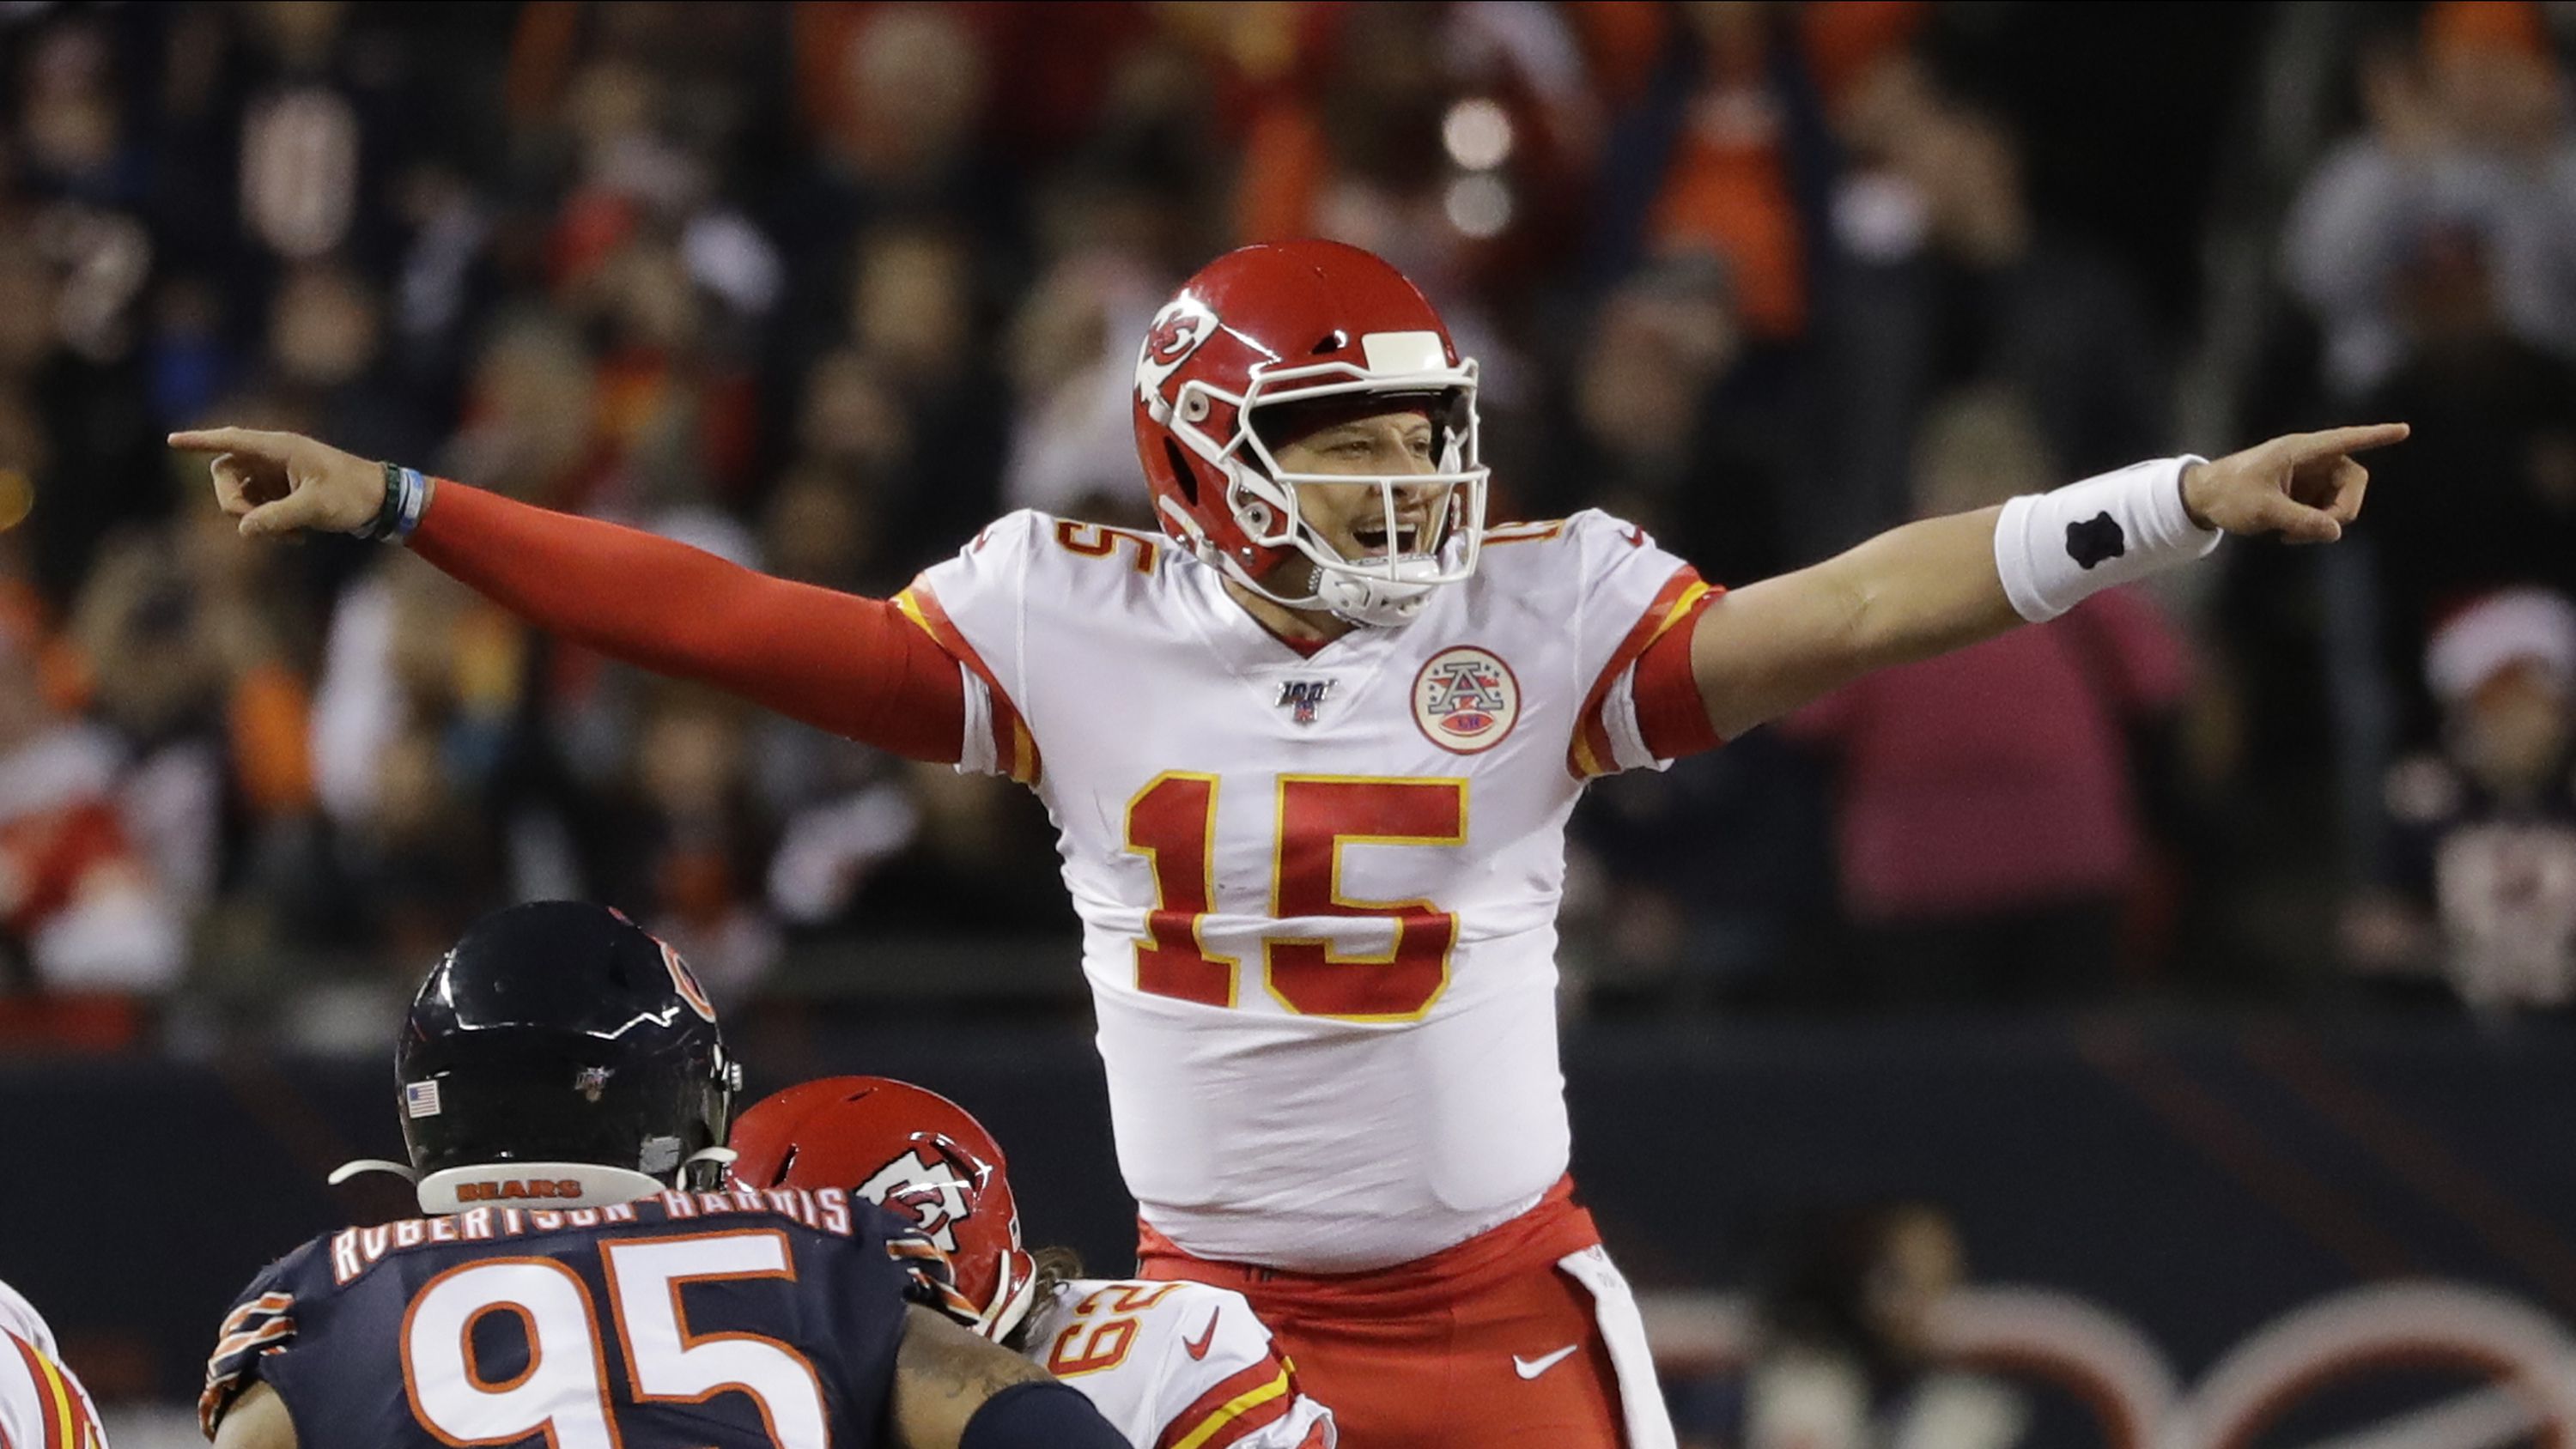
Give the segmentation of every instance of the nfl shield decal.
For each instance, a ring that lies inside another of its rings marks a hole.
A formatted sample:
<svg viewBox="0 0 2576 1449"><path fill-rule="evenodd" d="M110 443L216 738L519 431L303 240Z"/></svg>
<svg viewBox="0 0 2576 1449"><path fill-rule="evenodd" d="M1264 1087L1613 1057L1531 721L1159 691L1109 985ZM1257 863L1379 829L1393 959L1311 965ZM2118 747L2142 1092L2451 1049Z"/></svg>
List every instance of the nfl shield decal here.
<svg viewBox="0 0 2576 1449"><path fill-rule="evenodd" d="M1413 707L1417 725L1435 745L1458 754L1477 754L1499 744L1516 724L1520 702L1517 682L1508 666L1494 653L1474 646L1452 646L1434 655L1419 672L1413 686Z"/></svg>

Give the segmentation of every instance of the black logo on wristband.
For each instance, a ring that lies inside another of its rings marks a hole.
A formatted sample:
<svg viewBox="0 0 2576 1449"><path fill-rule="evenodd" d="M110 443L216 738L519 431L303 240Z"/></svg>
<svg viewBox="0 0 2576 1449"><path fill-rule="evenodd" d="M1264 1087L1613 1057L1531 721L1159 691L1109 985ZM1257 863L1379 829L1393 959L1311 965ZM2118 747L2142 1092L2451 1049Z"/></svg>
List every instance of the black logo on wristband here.
<svg viewBox="0 0 2576 1449"><path fill-rule="evenodd" d="M2087 572L2105 561L2121 557L2126 553L2125 536L2120 524L2106 511L2089 520L2068 524L2066 547L2068 556Z"/></svg>

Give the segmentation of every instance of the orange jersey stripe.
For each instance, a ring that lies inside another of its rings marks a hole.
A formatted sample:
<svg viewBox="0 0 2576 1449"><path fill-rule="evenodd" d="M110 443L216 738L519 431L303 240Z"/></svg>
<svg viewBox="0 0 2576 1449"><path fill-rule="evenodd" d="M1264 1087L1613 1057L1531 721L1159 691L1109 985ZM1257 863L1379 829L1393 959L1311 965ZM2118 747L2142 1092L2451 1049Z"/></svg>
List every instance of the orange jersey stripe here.
<svg viewBox="0 0 2576 1449"><path fill-rule="evenodd" d="M292 1296L283 1292L269 1292L242 1304L226 1317L219 1329L218 1338L227 1337L239 1331L249 1318L256 1314L280 1312L292 1307Z"/></svg>
<svg viewBox="0 0 2576 1449"><path fill-rule="evenodd" d="M255 1330L248 1330L229 1336L219 1342L212 1356L216 1358L227 1357L249 1348L290 1337L295 1331L294 1320L281 1318L262 1325Z"/></svg>

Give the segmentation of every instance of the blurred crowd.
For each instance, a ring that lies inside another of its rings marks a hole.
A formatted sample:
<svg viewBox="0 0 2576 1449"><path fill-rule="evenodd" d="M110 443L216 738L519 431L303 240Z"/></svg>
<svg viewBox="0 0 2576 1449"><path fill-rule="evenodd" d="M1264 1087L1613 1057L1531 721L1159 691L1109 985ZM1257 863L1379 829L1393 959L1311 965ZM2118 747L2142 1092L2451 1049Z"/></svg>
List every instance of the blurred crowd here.
<svg viewBox="0 0 2576 1449"><path fill-rule="evenodd" d="M2176 994L2518 1009L2576 1000L2576 194L2569 6L2461 1L2340 11L2314 146L2280 196L2244 179L2282 111L2279 14L2252 8L1730 3L304 4L0 7L0 1038L125 1042L193 999L272 1001L406 980L471 917L506 899L577 894L616 903L679 945L726 1004L825 996L851 957L1024 960L1041 1002L1079 990L1044 812L1013 787L903 763L557 645L384 546L244 546L159 436L202 420L295 429L544 504L637 523L768 572L882 594L1016 506L1147 525L1127 421L1134 339L1176 280L1231 244L1321 233L1379 250L1425 285L1484 368L1499 517L1608 507L1732 584L1800 565L1915 514L1969 508L2131 460L2338 420L2405 418L2418 435L2379 464L2365 525L2335 551L2236 545L2175 596L2130 590L1962 655L1890 673L1665 776L1607 782L1581 812L1566 934L1569 987L1601 1009L2047 1008ZM2231 368L2210 349L2213 236L2260 237L2260 348ZM2219 397L2224 436L2188 433L2178 401L2191 386Z"/></svg>

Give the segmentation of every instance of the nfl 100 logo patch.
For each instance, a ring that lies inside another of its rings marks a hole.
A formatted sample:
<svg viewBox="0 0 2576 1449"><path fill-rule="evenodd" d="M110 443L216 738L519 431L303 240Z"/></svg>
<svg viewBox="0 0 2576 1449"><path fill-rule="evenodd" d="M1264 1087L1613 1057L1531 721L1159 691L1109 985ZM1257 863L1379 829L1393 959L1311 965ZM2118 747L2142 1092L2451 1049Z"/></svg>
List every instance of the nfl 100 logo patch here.
<svg viewBox="0 0 2576 1449"><path fill-rule="evenodd" d="M1416 722L1424 735L1442 749L1461 754L1478 754L1502 742L1517 722L1521 702L1517 682L1509 667L1495 653L1473 646L1455 646L1441 650L1425 663L1414 682L1412 703Z"/></svg>
<svg viewBox="0 0 2576 1449"><path fill-rule="evenodd" d="M1328 679L1284 680L1276 703L1279 708L1291 710L1291 722L1301 726L1314 724L1318 710L1330 692L1332 681Z"/></svg>

